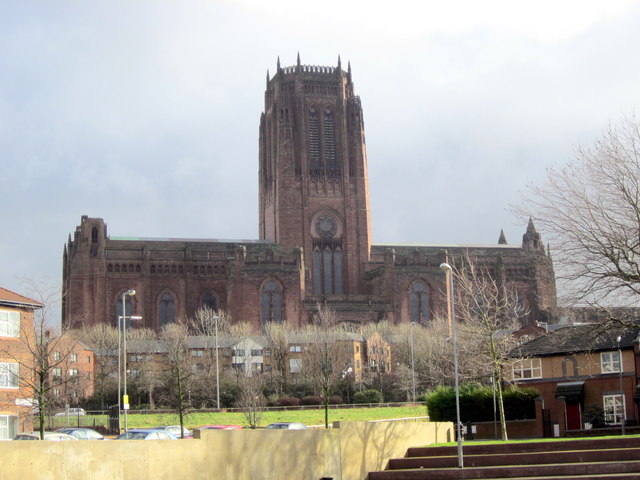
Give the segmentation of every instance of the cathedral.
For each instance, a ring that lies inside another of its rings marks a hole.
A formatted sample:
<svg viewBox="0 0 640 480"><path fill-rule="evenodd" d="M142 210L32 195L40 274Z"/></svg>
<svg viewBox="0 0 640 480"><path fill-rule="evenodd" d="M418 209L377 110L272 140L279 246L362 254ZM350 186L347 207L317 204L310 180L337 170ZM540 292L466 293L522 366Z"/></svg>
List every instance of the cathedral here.
<svg viewBox="0 0 640 480"><path fill-rule="evenodd" d="M280 61L272 78L267 74L264 111L259 123L259 239L251 241L109 237L105 220L84 215L63 249L63 326L114 324L122 313L123 292L135 288L136 296L126 296L126 315L142 316L137 326L158 330L171 322L183 322L203 306L227 312L234 322L248 322L258 332L271 321L298 327L308 323L319 303L334 309L340 321L353 326L386 320L392 323L418 322L426 325L436 315L446 314L446 277L439 267L442 262L451 262L467 253L501 282L515 287L529 314L525 322L545 321L556 304L555 279L552 262L531 220L520 245L508 245L502 233L496 245L375 245L372 240L363 111L360 98L355 94L350 65L344 70L339 59L336 67L301 65L299 58L295 66L281 67Z"/></svg>

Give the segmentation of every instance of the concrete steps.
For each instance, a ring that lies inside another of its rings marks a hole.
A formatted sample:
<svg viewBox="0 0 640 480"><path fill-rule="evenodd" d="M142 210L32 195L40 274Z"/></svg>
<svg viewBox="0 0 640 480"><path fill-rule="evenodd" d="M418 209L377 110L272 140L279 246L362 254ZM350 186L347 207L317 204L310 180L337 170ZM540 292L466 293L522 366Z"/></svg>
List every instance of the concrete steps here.
<svg viewBox="0 0 640 480"><path fill-rule="evenodd" d="M369 473L368 480L403 480L426 479L450 480L465 479L486 479L557 480L621 479L640 480L640 437L621 437L602 440L594 439L521 443L510 443L487 445L465 444L463 449L464 455L464 469L458 469L457 447L428 447L412 448L407 451L405 458L389 460L386 471Z"/></svg>

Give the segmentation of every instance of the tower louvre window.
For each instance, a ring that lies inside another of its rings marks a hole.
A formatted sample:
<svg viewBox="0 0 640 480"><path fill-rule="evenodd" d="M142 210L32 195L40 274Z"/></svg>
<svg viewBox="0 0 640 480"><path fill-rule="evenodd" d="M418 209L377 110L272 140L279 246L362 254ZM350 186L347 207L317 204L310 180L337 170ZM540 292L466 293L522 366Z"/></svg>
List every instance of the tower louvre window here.
<svg viewBox="0 0 640 480"><path fill-rule="evenodd" d="M316 110L312 108L309 113L309 127L308 138L309 160L310 172L312 176L321 176L323 173L323 166L321 161L320 148L320 128L318 114Z"/></svg>
<svg viewBox="0 0 640 480"><path fill-rule="evenodd" d="M333 179L341 175L337 164L335 142L335 133L333 116L330 109L326 109L324 113L324 155L327 172L327 175Z"/></svg>

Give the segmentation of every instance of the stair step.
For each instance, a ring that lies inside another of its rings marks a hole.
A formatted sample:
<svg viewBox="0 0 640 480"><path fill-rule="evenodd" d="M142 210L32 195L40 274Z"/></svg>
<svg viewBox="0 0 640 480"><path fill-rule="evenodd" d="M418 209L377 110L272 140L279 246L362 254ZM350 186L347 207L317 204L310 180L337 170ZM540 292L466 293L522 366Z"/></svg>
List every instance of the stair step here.
<svg viewBox="0 0 640 480"><path fill-rule="evenodd" d="M565 479L569 476L599 475L599 478L608 478L615 474L640 474L640 460L628 460L614 463L608 462L589 462L565 464L523 465L481 467L449 468L428 468L397 470L390 470L369 473L368 480L409 480L432 479L444 480L473 479L484 479L501 478L501 479L546 477L547 479L556 477Z"/></svg>
<svg viewBox="0 0 640 480"><path fill-rule="evenodd" d="M518 453L495 453L479 455L463 455L465 467L503 466L516 465L522 465L575 463L588 462L617 462L636 458L640 459L640 447L635 448L625 448L586 450L572 450ZM457 456L447 455L449 456L408 457L389 460L388 469L447 468L457 467L458 461Z"/></svg>

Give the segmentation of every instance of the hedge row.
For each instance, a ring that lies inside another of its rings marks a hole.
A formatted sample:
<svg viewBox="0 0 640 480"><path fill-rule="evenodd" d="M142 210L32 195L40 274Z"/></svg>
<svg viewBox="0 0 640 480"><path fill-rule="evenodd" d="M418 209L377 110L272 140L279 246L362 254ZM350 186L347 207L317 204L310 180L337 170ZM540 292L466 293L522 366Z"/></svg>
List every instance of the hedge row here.
<svg viewBox="0 0 640 480"><path fill-rule="evenodd" d="M492 388L473 384L471 385L461 385L460 390L460 416L462 422L494 421L494 396ZM515 388L511 387L503 392L505 415L508 420L535 419L535 398L539 396L539 392L532 388ZM436 421L455 421L456 415L455 393L453 387L438 387L433 391L425 394L423 398L426 403L430 419ZM496 399L496 413L497 411L497 397Z"/></svg>

